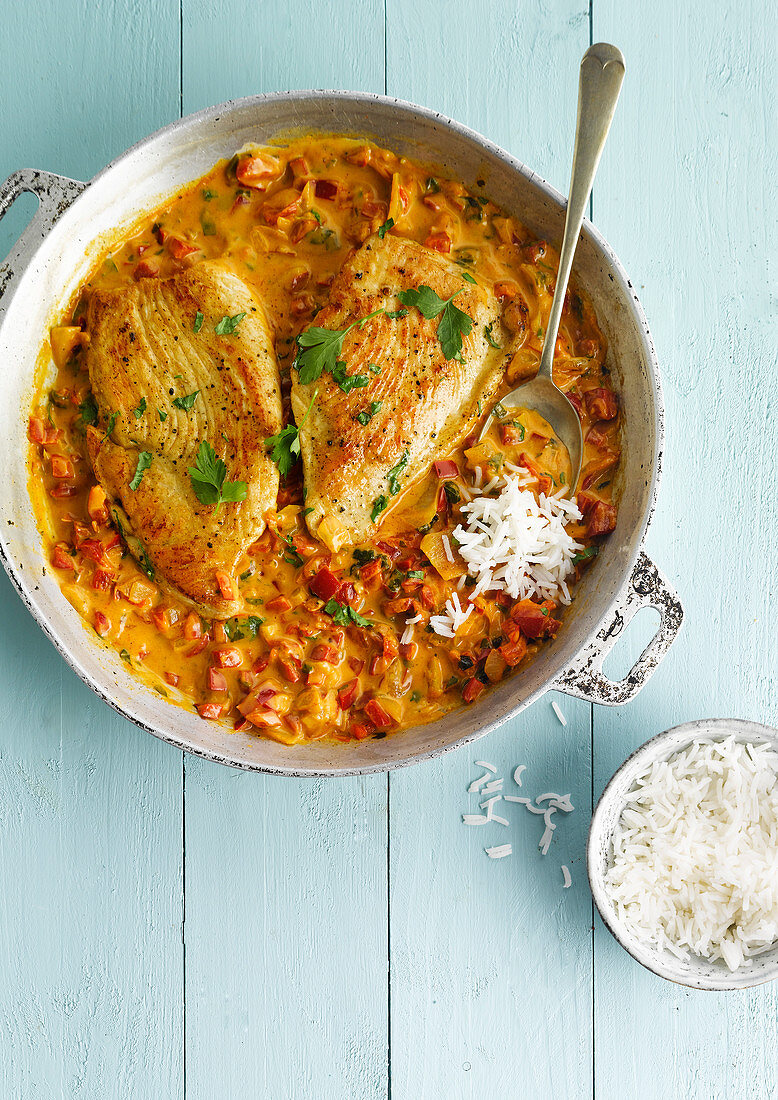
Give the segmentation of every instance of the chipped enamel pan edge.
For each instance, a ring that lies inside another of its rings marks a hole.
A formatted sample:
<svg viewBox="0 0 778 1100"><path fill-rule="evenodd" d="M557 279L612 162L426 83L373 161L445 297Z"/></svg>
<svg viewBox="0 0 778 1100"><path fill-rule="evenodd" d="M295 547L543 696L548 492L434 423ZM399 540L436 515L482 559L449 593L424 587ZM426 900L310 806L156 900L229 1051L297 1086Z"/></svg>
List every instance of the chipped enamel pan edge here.
<svg viewBox="0 0 778 1100"><path fill-rule="evenodd" d="M0 461L11 474L0 490L0 552L4 566L30 612L76 673L107 703L138 726L177 747L222 764L289 776L341 776L382 771L441 755L489 733L552 688L603 704L621 703L638 692L670 645L683 620L680 602L641 549L655 506L663 443L663 410L655 351L641 305L617 257L597 231L585 222L574 272L591 297L610 346L609 363L623 399L626 421L619 524L581 585L562 632L525 670L489 690L478 702L430 724L355 745L320 741L289 748L264 738L240 734L166 702L130 673L115 652L100 644L66 600L48 570L27 489L25 429L41 337L83 278L105 242L184 184L206 172L213 162L250 142L264 143L280 133L305 129L363 135L456 174L470 186L485 179L484 192L539 233L557 241L561 236L565 201L553 188L486 138L434 112L387 97L356 93L317 91L258 96L210 108L172 124L131 148L85 185L43 173L16 173L0 191L0 216L21 190L35 190L42 207L0 271L0 355L5 368L0 374ZM601 674L602 660L634 613L647 604L660 610L661 627L625 680L614 685Z"/></svg>

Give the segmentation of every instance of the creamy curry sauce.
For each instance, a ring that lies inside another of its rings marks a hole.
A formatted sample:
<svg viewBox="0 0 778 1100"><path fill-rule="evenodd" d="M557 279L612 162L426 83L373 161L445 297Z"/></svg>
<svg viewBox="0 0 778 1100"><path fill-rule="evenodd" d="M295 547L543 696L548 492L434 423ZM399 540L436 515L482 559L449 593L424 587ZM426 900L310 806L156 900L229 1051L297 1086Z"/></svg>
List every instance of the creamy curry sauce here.
<svg viewBox="0 0 778 1100"><path fill-rule="evenodd" d="M564 485L571 473L566 452L536 412L499 408L482 443L476 444L482 421L476 421L461 447L398 497L373 543L332 553L309 535L304 522L304 492L299 461L281 484L276 511L267 516L267 530L248 551L236 578L246 612L226 622L204 620L181 600L160 588L151 561L142 568L128 552L86 458L84 424L102 424L82 361L85 308L91 290L116 288L143 278L165 278L204 258L224 260L259 293L273 327L288 421L290 374L298 333L313 321L344 258L382 225L448 255L497 296L506 326L524 337L506 372L502 393L537 372L554 285L557 254L481 193L482 180L473 192L427 167L357 140L313 135L283 145L241 153L184 190L102 258L59 327L52 330L43 365L48 378L30 418L30 485L49 559L65 595L96 634L168 700L288 744L325 737L358 740L433 720L479 696L487 685L528 662L560 625L551 602L514 601L504 593L482 594L455 639L440 637L424 626L462 580L444 556L441 537L459 523L460 486L495 473L506 458L538 475L537 492ZM604 362L606 348L590 304L580 290L568 290L556 349L555 378L579 409L585 440L584 465L576 491L585 520L569 529L585 546L575 580L617 520L610 479L619 457L619 413ZM332 598L374 621L368 628L323 610ZM412 642L401 644L406 617L421 614ZM52 353L57 375L49 386ZM166 415L150 408L139 415Z"/></svg>

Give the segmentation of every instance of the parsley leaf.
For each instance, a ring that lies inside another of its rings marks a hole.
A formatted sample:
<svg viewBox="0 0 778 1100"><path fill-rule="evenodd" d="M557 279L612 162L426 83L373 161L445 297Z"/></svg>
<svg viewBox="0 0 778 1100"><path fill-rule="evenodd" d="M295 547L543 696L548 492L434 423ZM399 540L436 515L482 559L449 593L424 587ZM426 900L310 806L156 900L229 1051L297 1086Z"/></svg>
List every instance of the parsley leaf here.
<svg viewBox="0 0 778 1100"><path fill-rule="evenodd" d="M91 425L95 425L98 418L98 409L94 396L90 393L79 406L79 413L78 422L80 426Z"/></svg>
<svg viewBox="0 0 778 1100"><path fill-rule="evenodd" d="M426 191L432 193L437 193L441 191L440 186L437 181L434 177L429 177L426 181Z"/></svg>
<svg viewBox="0 0 778 1100"><path fill-rule="evenodd" d="M389 218L378 228L378 234L379 238L383 240L387 231L391 229L395 225L394 218Z"/></svg>
<svg viewBox="0 0 778 1100"><path fill-rule="evenodd" d="M133 491L137 490L142 480L144 474L151 466L153 460L153 456L150 452L142 451L139 454L134 476L130 483L129 488Z"/></svg>
<svg viewBox="0 0 778 1100"><path fill-rule="evenodd" d="M133 414L136 419L140 419L146 411L147 405L146 397L142 397L140 401L139 405L134 411L133 409Z"/></svg>
<svg viewBox="0 0 778 1100"><path fill-rule="evenodd" d="M348 393L355 388L362 388L368 385L370 380L367 375L348 375L346 372L346 364L339 360L332 371L332 378L344 393Z"/></svg>
<svg viewBox="0 0 778 1100"><path fill-rule="evenodd" d="M385 311L387 318L393 320L400 319L408 315L408 310L404 308L394 311Z"/></svg>
<svg viewBox="0 0 778 1100"><path fill-rule="evenodd" d="M467 272L461 272L461 278L471 284L477 285L475 278Z"/></svg>
<svg viewBox="0 0 778 1100"><path fill-rule="evenodd" d="M279 472L283 477L287 476L292 466L300 456L299 428L303 426L307 419L319 390L316 390L300 425L289 424L278 433L264 440L265 446L272 448L271 459L278 466Z"/></svg>
<svg viewBox="0 0 778 1100"><path fill-rule="evenodd" d="M239 324L246 315L245 311L232 316L225 316L215 325L214 330L215 334L220 336L233 334L236 330Z"/></svg>
<svg viewBox="0 0 778 1100"><path fill-rule="evenodd" d="M199 389L182 397L177 397L173 399L172 404L176 407L186 411L191 410L200 392Z"/></svg>
<svg viewBox="0 0 778 1100"><path fill-rule="evenodd" d="M419 288L399 292L397 296L405 306L418 308L425 318L431 319L441 314L437 333L442 352L447 360L462 360L462 336L470 334L473 324L472 319L453 304L453 300L461 291L457 291L449 299L443 300L427 285L422 284Z"/></svg>
<svg viewBox="0 0 778 1100"><path fill-rule="evenodd" d="M193 326L193 330L196 334L201 330L204 318L204 316L202 312L198 310L195 316L195 320Z"/></svg>
<svg viewBox="0 0 778 1100"><path fill-rule="evenodd" d="M201 504L219 506L224 502L238 502L246 499L247 487L243 481L225 482L227 470L226 464L216 454L213 448L207 441L202 441L199 447L195 467L188 467L193 491Z"/></svg>
<svg viewBox="0 0 778 1100"><path fill-rule="evenodd" d="M425 575L423 570L412 570L407 572L407 579L414 580L423 580Z"/></svg>
<svg viewBox="0 0 778 1100"><path fill-rule="evenodd" d="M387 508L387 500L385 496L381 495L374 500L371 515L371 521L375 522L379 514Z"/></svg>
<svg viewBox="0 0 778 1100"><path fill-rule="evenodd" d="M341 604L332 597L325 605L323 609L325 613L331 616L336 625L346 626L352 623L359 626L373 626L372 621L360 615L349 604Z"/></svg>
<svg viewBox="0 0 778 1100"><path fill-rule="evenodd" d="M292 366L299 371L299 381L303 384L308 384L317 380L324 370L334 371L339 361L345 336L355 327L362 327L366 322L384 311L378 308L365 317L353 322L343 330L331 330L313 326L297 336L298 352Z"/></svg>
<svg viewBox="0 0 778 1100"><path fill-rule="evenodd" d="M493 336L492 329L494 322L493 322L488 325L484 326L484 336L486 337L487 341L492 348L501 349L501 345L496 342Z"/></svg>
<svg viewBox="0 0 778 1100"><path fill-rule="evenodd" d="M109 437L113 431L120 414L118 410L112 413L108 421L106 432L104 439Z"/></svg>
<svg viewBox="0 0 778 1100"><path fill-rule="evenodd" d="M157 410L160 422L164 422L167 418L168 417L168 413L158 409L159 410Z"/></svg>
<svg viewBox="0 0 778 1100"><path fill-rule="evenodd" d="M356 420L363 426L367 425L381 407L382 401L373 401L367 408L363 410L356 416Z"/></svg>
<svg viewBox="0 0 778 1100"><path fill-rule="evenodd" d="M373 363L368 363L367 366L370 373L377 375L381 373L381 366Z"/></svg>
<svg viewBox="0 0 778 1100"><path fill-rule="evenodd" d="M400 492L400 487L399 476L407 465L409 458L409 453L406 448L398 463L393 468L388 471L387 476L391 494L395 495Z"/></svg>
<svg viewBox="0 0 778 1100"><path fill-rule="evenodd" d="M572 561L573 565L577 565L587 561L596 556L599 552L599 547L591 546L573 556Z"/></svg>
<svg viewBox="0 0 778 1100"><path fill-rule="evenodd" d="M142 569L151 580L154 580L155 576L155 568L145 549L141 548L138 558L138 562Z"/></svg>
<svg viewBox="0 0 778 1100"><path fill-rule="evenodd" d="M234 617L224 622L223 625L227 639L231 641L241 640L247 637L256 638L260 627L264 621L261 617L251 615L244 618Z"/></svg>

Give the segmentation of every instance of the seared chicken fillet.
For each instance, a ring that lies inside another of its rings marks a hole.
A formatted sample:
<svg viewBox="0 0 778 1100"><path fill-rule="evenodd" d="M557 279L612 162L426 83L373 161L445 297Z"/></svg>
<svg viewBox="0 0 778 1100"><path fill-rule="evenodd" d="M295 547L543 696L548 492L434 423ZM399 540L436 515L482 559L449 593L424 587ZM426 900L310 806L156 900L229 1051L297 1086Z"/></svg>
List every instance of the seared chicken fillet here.
<svg viewBox="0 0 778 1100"><path fill-rule="evenodd" d="M94 292L89 303L87 362L94 398L111 431L88 428L88 448L93 467L132 552L157 581L167 582L204 615L225 618L240 610L236 585L219 585L217 571L232 576L240 556L265 530L264 512L275 508L279 482L277 468L266 454L263 438L279 431L282 423L280 386L272 336L262 305L241 279L216 263L202 263L168 280L144 279L137 285L113 292ZM195 467L201 442L207 441L227 466L225 482L246 482L246 499L236 503L202 504L193 489L188 467ZM151 455L151 462L134 491L131 487L142 451ZM214 331L224 317L228 320L224 336Z"/></svg>
<svg viewBox="0 0 778 1100"><path fill-rule="evenodd" d="M345 393L328 371L315 382L303 385L293 370L291 402L295 421L299 423L309 529L332 549L364 542L375 533L398 491L427 471L435 459L451 454L473 423L479 401L488 402L500 383L509 353L491 348L483 330L493 324L495 343L507 344L506 334L499 323L500 307L491 293L463 279L463 269L437 252L405 238L386 234L383 240L374 234L344 265L332 284L329 303L316 315L315 326L338 331L379 308L393 312L403 308L396 292L427 285L443 300L458 292L454 304L474 321L470 333L463 337L462 360L445 359L438 336L440 316L427 320L416 307L395 320L381 314L346 334L340 356L347 375L369 380ZM316 389L317 397L303 422Z"/></svg>

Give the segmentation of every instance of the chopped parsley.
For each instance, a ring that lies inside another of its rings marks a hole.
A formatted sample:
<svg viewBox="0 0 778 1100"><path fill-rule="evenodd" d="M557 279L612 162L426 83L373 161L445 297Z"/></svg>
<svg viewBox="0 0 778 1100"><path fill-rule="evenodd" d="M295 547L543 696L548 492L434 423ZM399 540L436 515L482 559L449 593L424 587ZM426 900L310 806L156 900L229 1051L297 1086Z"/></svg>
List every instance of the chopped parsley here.
<svg viewBox="0 0 778 1100"><path fill-rule="evenodd" d="M289 424L278 433L264 440L265 446L271 448L271 459L278 467L280 474L285 478L300 455L299 429L306 421L317 395L317 391L315 391L307 410L299 426L295 424Z"/></svg>
<svg viewBox="0 0 778 1100"><path fill-rule="evenodd" d="M369 422L381 408L382 401L372 401L368 407L360 412L356 417L357 422L364 426L366 426Z"/></svg>
<svg viewBox="0 0 778 1100"><path fill-rule="evenodd" d="M461 495L458 489L454 483L450 481L445 481L443 487L445 496L448 502L454 504L459 503L461 499Z"/></svg>
<svg viewBox="0 0 778 1100"><path fill-rule="evenodd" d="M147 405L146 397L142 397L140 401L139 405L133 412L135 418L140 419L146 411Z"/></svg>
<svg viewBox="0 0 778 1100"><path fill-rule="evenodd" d="M595 546L590 546L573 556L572 563L576 565L589 561L599 553L599 547Z"/></svg>
<svg viewBox="0 0 778 1100"><path fill-rule="evenodd" d="M79 426L96 425L98 418L98 409L94 396L90 393L79 406L79 415L78 420Z"/></svg>
<svg viewBox="0 0 778 1100"><path fill-rule="evenodd" d="M375 523L378 516L387 508L387 498L383 495L381 495L374 500L371 512L371 521Z"/></svg>
<svg viewBox="0 0 778 1100"><path fill-rule="evenodd" d="M338 361L332 371L332 375L333 379L339 387L345 394L356 388L362 388L368 385L370 380L367 375L348 375L346 372L346 364L342 361Z"/></svg>
<svg viewBox="0 0 778 1100"><path fill-rule="evenodd" d="M243 481L226 482L227 467L222 459L217 456L213 448L207 441L202 441L199 446L195 467L188 467L193 491L201 503L207 505L216 505L217 509L223 503L238 502L246 499L247 487Z"/></svg>
<svg viewBox="0 0 778 1100"><path fill-rule="evenodd" d="M387 231L391 230L395 223L393 218L389 218L378 228L378 234L379 238L383 240Z"/></svg>
<svg viewBox="0 0 778 1100"><path fill-rule="evenodd" d="M299 334L296 339L299 350L292 365L299 373L299 381L303 384L308 384L317 380L324 370L333 372L340 360L344 338L354 327L361 327L370 319L385 311L377 309L365 317L353 322L343 330L330 330L314 326Z"/></svg>
<svg viewBox="0 0 778 1100"><path fill-rule="evenodd" d="M484 325L484 334L489 345L493 348L500 350L502 346L495 341L492 331L494 321L488 325Z"/></svg>
<svg viewBox="0 0 778 1100"><path fill-rule="evenodd" d="M176 407L186 411L191 410L200 392L199 389L182 397L177 397L173 399L172 404Z"/></svg>
<svg viewBox="0 0 778 1100"><path fill-rule="evenodd" d="M250 615L244 618L234 617L225 621L223 624L226 636L229 641L241 640L247 637L255 638L264 620L257 616Z"/></svg>
<svg viewBox="0 0 778 1100"><path fill-rule="evenodd" d="M406 467L409 459L409 451L406 449L397 464L387 472L387 477L391 495L395 495L400 492L400 485L399 476Z"/></svg>
<svg viewBox="0 0 778 1100"><path fill-rule="evenodd" d="M217 192L215 192L209 189L204 189L202 192L202 196L205 201L210 201L218 196Z"/></svg>
<svg viewBox="0 0 778 1100"><path fill-rule="evenodd" d="M127 663L131 663L131 656L129 652L124 648L120 650L119 657Z"/></svg>
<svg viewBox="0 0 778 1100"><path fill-rule="evenodd" d="M138 558L138 561L142 569L149 579L154 580L155 576L155 568L145 549L141 548Z"/></svg>
<svg viewBox="0 0 778 1100"><path fill-rule="evenodd" d="M204 316L202 312L198 310L196 313L194 322L193 326L193 330L196 334L201 330L204 320Z"/></svg>
<svg viewBox="0 0 778 1100"><path fill-rule="evenodd" d="M333 598L325 604L323 609L326 614L330 615L336 625L346 626L352 623L359 626L372 626L372 621L360 615L349 604L342 604Z"/></svg>
<svg viewBox="0 0 778 1100"><path fill-rule="evenodd" d="M444 357L448 360L456 359L462 363L462 337L469 334L473 325L472 319L453 304L453 299L463 291L458 291L446 300L441 299L429 286L423 284L418 288L399 292L397 296L404 306L418 308L425 318L431 319L441 314L437 332L438 338Z"/></svg>
<svg viewBox="0 0 778 1100"><path fill-rule="evenodd" d="M441 189L439 184L434 177L429 177L426 181L426 191L429 193L438 193Z"/></svg>
<svg viewBox="0 0 778 1100"><path fill-rule="evenodd" d="M168 416L168 413L158 409L157 411L160 422L165 422Z"/></svg>
<svg viewBox="0 0 778 1100"><path fill-rule="evenodd" d="M461 272L461 278L471 284L477 285L475 278L467 272Z"/></svg>
<svg viewBox="0 0 778 1100"><path fill-rule="evenodd" d="M407 572L407 579L414 580L423 580L425 575L423 570L412 570Z"/></svg>
<svg viewBox="0 0 778 1100"><path fill-rule="evenodd" d="M239 324L246 315L245 311L231 316L225 316L215 325L214 330L215 334L221 336L233 334L236 330Z"/></svg>
<svg viewBox="0 0 778 1100"><path fill-rule="evenodd" d="M140 485L145 473L151 466L153 460L153 456L150 452L142 451L139 454L135 472L131 481L129 487L133 492L137 490Z"/></svg>
<svg viewBox="0 0 778 1100"><path fill-rule="evenodd" d="M368 363L367 366L369 371L374 374L377 375L381 373L381 366L373 363Z"/></svg>

